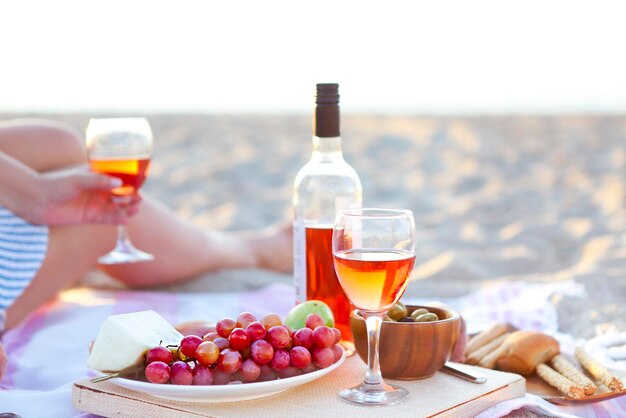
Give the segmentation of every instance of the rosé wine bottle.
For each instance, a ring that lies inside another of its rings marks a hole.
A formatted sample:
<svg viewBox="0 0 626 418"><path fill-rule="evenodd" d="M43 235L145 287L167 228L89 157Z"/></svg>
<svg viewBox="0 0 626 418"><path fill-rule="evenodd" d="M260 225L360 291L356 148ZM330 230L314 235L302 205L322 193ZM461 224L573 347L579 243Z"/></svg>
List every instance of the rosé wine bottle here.
<svg viewBox="0 0 626 418"><path fill-rule="evenodd" d="M333 265L332 244L333 225L337 212L343 209L360 208L362 204L362 189L360 180L356 172L343 158L341 140L338 84L317 84L315 113L313 121L314 133L312 141L313 147L311 158L299 171L294 182L293 202L294 210L294 276L296 292L296 303L314 299L324 301L334 313L336 327L341 330L345 347L351 349L352 334L350 330L349 316L353 307L347 298L339 282Z"/></svg>

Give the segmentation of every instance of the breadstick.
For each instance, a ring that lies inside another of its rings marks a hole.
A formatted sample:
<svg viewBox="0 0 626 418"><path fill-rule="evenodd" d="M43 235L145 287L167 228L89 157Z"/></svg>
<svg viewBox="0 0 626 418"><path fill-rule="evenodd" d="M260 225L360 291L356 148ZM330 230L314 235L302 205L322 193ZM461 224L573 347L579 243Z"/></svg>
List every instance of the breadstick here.
<svg viewBox="0 0 626 418"><path fill-rule="evenodd" d="M467 364L474 365L478 364L484 357L499 347L507 336L509 335L509 333L505 333L474 351L468 354L466 362Z"/></svg>
<svg viewBox="0 0 626 418"><path fill-rule="evenodd" d="M466 354L471 353L475 351L482 346L503 334L507 331L507 326L503 324L499 323L494 323L494 324L482 331L478 334L471 338L468 342L465 352Z"/></svg>
<svg viewBox="0 0 626 418"><path fill-rule="evenodd" d="M583 348L577 347L575 350L576 357L582 366L594 377L600 382L614 392L622 391L624 388L623 384L620 379L616 377L612 374L604 367L590 357Z"/></svg>
<svg viewBox="0 0 626 418"><path fill-rule="evenodd" d="M492 369L494 368L499 358L506 353L507 349L503 341L497 348L490 352L479 361L478 365L481 367ZM506 336L505 339L506 341Z"/></svg>
<svg viewBox="0 0 626 418"><path fill-rule="evenodd" d="M584 388L576 386L576 384L550 367L542 363L537 365L536 372L546 382L571 398L578 399L584 397Z"/></svg>
<svg viewBox="0 0 626 418"><path fill-rule="evenodd" d="M595 384L576 367L563 356L559 354L555 356L551 359L551 363L555 370L579 386L583 387L585 395L593 395L596 390Z"/></svg>

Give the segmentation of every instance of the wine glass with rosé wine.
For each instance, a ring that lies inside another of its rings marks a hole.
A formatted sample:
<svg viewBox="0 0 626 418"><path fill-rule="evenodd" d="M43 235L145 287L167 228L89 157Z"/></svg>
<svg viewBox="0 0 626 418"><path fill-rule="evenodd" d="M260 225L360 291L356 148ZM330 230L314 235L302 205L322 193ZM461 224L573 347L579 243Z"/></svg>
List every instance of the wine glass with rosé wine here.
<svg viewBox="0 0 626 418"><path fill-rule="evenodd" d="M103 118L101 119L91 119L86 130L86 141L89 163L92 171L109 175L121 179L123 183L120 187L113 189L111 193L111 199L120 211L124 210L145 180L148 173L153 145L153 135L148 121L144 118ZM114 250L97 259L100 264L116 264L147 261L153 260L155 256L135 248L129 239L125 225L119 224L117 240Z"/></svg>
<svg viewBox="0 0 626 418"><path fill-rule="evenodd" d="M332 248L337 276L349 300L354 304L366 321L368 344L368 366L364 381L359 385L342 389L339 393L340 397L348 402L365 405L387 405L402 402L409 394L407 389L384 383L380 369L378 351L381 326L384 314L404 293L414 264L416 251L415 225L412 212L408 210L364 208L343 210L337 214L333 231Z"/></svg>

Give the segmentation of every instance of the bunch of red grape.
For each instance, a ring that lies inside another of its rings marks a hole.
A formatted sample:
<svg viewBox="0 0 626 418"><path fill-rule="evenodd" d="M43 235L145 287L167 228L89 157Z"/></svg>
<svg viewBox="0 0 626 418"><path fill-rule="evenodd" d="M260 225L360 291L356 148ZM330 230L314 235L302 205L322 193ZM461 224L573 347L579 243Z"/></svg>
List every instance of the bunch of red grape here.
<svg viewBox="0 0 626 418"><path fill-rule="evenodd" d="M279 314L267 314L259 321L251 312L243 312L235 320L224 318L218 321L214 331L208 332L203 338L193 335L184 336L179 346L159 346L149 349L146 354L145 378L150 382L163 384L168 383L183 385L221 385L237 382L245 383L271 380L290 377L328 367L342 358L343 350L338 344L341 339L341 333L338 329L327 327L319 314L313 312L306 317L306 327L295 331L283 324Z"/></svg>

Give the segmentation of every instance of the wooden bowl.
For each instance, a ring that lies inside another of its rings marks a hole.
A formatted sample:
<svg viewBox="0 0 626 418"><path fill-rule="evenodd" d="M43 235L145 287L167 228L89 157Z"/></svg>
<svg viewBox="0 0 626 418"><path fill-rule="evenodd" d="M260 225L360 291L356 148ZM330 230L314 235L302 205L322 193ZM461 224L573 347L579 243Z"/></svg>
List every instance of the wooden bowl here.
<svg viewBox="0 0 626 418"><path fill-rule="evenodd" d="M383 377L392 379L407 380L414 380L428 378L441 368L449 359L460 332L460 317L458 313L450 309L440 307L407 305L408 314L419 308L425 308L432 312L437 314L440 320L431 322L383 322L381 329L379 348L379 360ZM352 314L350 320L356 350L363 361L367 363L368 347L365 321L356 309Z"/></svg>

